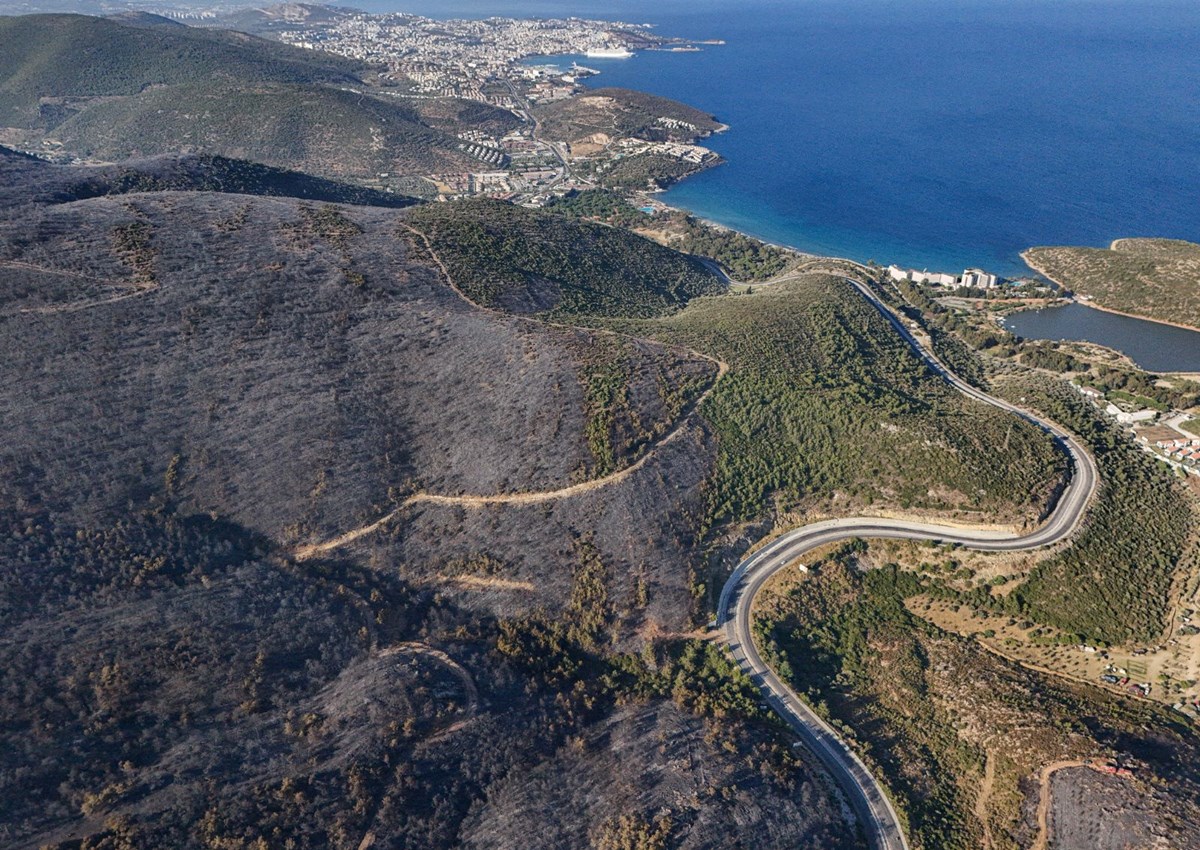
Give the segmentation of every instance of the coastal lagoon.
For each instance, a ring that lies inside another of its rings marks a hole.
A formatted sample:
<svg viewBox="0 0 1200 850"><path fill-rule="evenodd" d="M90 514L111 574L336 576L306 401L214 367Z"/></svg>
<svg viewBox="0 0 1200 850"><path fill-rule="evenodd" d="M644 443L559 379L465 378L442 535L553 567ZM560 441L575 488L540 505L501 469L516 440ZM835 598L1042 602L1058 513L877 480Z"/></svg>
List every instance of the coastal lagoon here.
<svg viewBox="0 0 1200 850"><path fill-rule="evenodd" d="M1200 4L1192 0L759 0L659 0L655 1L485 0L358 0L373 11L400 9L438 16L585 16L654 23L661 34L728 41L697 53L642 52L626 60L586 60L602 72L591 84L625 86L676 98L715 114L732 128L709 142L729 163L681 183L663 200L746 232L805 250L950 272L977 265L1007 276L1026 272L1018 252L1033 245L1105 245L1118 236L1200 237Z"/></svg>
<svg viewBox="0 0 1200 850"><path fill-rule="evenodd" d="M1200 372L1200 332L1107 312L1077 303L1072 303L1040 310L1018 312L1005 319L1005 327L1018 336L1035 339L1088 341L1120 351L1130 357L1143 369L1153 372Z"/></svg>

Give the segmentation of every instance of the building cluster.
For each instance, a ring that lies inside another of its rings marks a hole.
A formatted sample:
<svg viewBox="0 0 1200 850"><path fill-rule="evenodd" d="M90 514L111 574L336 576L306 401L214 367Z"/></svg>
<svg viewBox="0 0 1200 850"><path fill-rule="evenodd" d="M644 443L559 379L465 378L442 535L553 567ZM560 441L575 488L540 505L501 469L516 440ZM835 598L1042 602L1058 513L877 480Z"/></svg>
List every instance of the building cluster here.
<svg viewBox="0 0 1200 850"><path fill-rule="evenodd" d="M890 278L896 281L908 281L919 284L925 284L950 288L966 288L993 289L1000 285L1000 280L997 276L976 268L965 269L961 275L933 272L927 270L905 269L891 264L887 270Z"/></svg>
<svg viewBox="0 0 1200 850"><path fill-rule="evenodd" d="M525 93L526 98L532 103L550 103L566 99L572 96L579 90L574 82L568 82L566 78L551 74L543 77L530 84Z"/></svg>
<svg viewBox="0 0 1200 850"><path fill-rule="evenodd" d="M1127 409L1110 402L1103 408L1106 415L1110 416L1120 424L1130 426L1148 423L1155 421L1159 415L1157 411L1149 408Z"/></svg>
<svg viewBox="0 0 1200 850"><path fill-rule="evenodd" d="M1095 387L1084 385L1075 385L1076 390L1093 405L1120 424L1131 430L1132 438L1143 450L1181 472L1200 475L1200 437L1181 430L1180 423L1188 420L1190 415L1176 411L1169 414L1120 399L1120 404L1107 400L1105 392ZM1156 423L1161 418L1164 422Z"/></svg>
<svg viewBox="0 0 1200 850"><path fill-rule="evenodd" d="M529 127L522 127L498 139L481 131L470 131L460 134L464 151L472 154L485 163L505 167L481 171L437 174L430 177L441 197L445 199L482 195L504 199L515 199L540 192L548 183L563 192L576 188L572 182L562 180L565 176L561 162L549 145L534 138Z"/></svg>
<svg viewBox="0 0 1200 850"><path fill-rule="evenodd" d="M568 146L540 141L535 137L531 106L570 98L582 91L578 81L599 72L576 62L568 69L529 61L531 57L578 55L617 57L632 56L634 50L663 49L692 43L656 35L649 25L584 19L525 19L507 18L439 20L403 13L375 14L339 7L282 4L266 10L268 34L282 42L373 63L380 73L373 96L420 101L447 98L473 100L508 110L524 121L521 128L500 139L480 128L461 131L455 147L480 163L461 172L425 175L443 200L482 194L534 205L548 203L554 196L594 186L594 181L571 174ZM702 166L719 160L714 153L700 146L607 138L585 153L582 145L577 157L585 159L597 154L609 160L647 151ZM699 131L687 121L664 116L657 120L666 129ZM613 140L627 145L608 147Z"/></svg>
<svg viewBox="0 0 1200 850"><path fill-rule="evenodd" d="M347 9L321 16L298 15L274 28L274 35L285 43L385 65L396 76L412 82L415 93L468 98L502 105L508 96L502 86L526 75L521 63L527 57L578 54L631 55L628 49L661 46L675 41L656 37L645 24L578 19L521 19L498 17L476 20L435 20L405 13L375 14ZM539 100L571 95L573 83L559 72L555 81L540 80Z"/></svg>
<svg viewBox="0 0 1200 850"><path fill-rule="evenodd" d="M671 142L654 142L637 138L624 138L616 141L612 148L612 159L616 160L626 157L647 154L678 159L696 165L708 164L720 156L709 149L699 145ZM603 134L599 134L599 140L607 144L613 140ZM578 146L572 146L574 152Z"/></svg>
<svg viewBox="0 0 1200 850"><path fill-rule="evenodd" d="M703 146L669 142L652 144L646 149L647 153L679 159L697 165L704 164L718 155Z"/></svg>
<svg viewBox="0 0 1200 850"><path fill-rule="evenodd" d="M472 156L489 168L475 172L440 173L428 176L442 198L451 199L481 194L507 198L521 192L536 189L538 184L561 176L560 163L550 146L533 138L530 127L523 126L499 138L484 131L475 129L460 132L458 149Z"/></svg>
<svg viewBox="0 0 1200 850"><path fill-rule="evenodd" d="M694 124L680 119L663 116L656 118L656 123L669 129L676 130L683 130L693 135L699 135L701 129Z"/></svg>
<svg viewBox="0 0 1200 850"><path fill-rule="evenodd" d="M1096 407L1122 425L1130 426L1147 424L1156 420L1159 415L1159 411L1124 402L1120 405L1107 399L1105 392L1095 387L1084 385L1075 385L1076 390Z"/></svg>
<svg viewBox="0 0 1200 850"><path fill-rule="evenodd" d="M508 163L508 157L502 150L479 143L466 141L458 145L458 149L470 156L486 164L504 168Z"/></svg>
<svg viewBox="0 0 1200 850"><path fill-rule="evenodd" d="M1177 462L1193 468L1200 468L1200 438L1188 438L1175 433L1148 434L1142 433L1138 438L1143 444L1152 445L1156 448L1166 457ZM1171 429L1154 429L1164 431Z"/></svg>

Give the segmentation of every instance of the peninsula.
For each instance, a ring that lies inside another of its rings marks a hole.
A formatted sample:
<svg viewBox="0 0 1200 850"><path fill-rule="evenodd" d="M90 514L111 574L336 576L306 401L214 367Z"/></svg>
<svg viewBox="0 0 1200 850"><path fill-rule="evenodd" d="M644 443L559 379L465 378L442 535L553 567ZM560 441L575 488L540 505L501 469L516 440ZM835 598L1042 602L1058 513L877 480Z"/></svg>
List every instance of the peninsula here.
<svg viewBox="0 0 1200 850"><path fill-rule="evenodd" d="M1038 247L1029 249L1021 255L1031 268L1098 308L1200 331L1200 245L1182 240L1142 238L1127 238L1114 240L1108 249L1076 247Z"/></svg>

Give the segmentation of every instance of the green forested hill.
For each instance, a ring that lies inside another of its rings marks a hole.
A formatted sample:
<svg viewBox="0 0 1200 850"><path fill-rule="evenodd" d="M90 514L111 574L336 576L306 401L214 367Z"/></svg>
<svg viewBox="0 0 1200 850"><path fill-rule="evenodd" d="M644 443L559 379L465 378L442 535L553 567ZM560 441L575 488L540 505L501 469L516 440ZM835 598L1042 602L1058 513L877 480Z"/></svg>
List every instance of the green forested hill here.
<svg viewBox="0 0 1200 850"><path fill-rule="evenodd" d="M670 317L629 326L646 335L687 345L728 362L731 369L705 405L705 415L720 435L720 455L707 493L714 522L754 518L772 503L785 510L824 494L836 494L846 512L868 506L983 519L988 522L1029 519L1043 510L1063 469L1061 456L1038 430L997 410L964 398L933 374L878 313L844 282L819 273L757 290L751 295L697 300ZM1005 463L995 463L996 445L1005 445Z"/></svg>
<svg viewBox="0 0 1200 850"><path fill-rule="evenodd" d="M432 126L416 111L397 100L371 96L360 76L366 69L361 63L229 31L160 24L151 15L119 20L73 15L34 15L0 18L0 130L10 142L29 149L49 149L103 162L168 153L203 153L252 160L327 176L362 178L383 172L420 174L468 169L475 161L458 150L459 142L450 131ZM454 129L453 116L438 125ZM480 116L493 124L495 115Z"/></svg>
<svg viewBox="0 0 1200 850"><path fill-rule="evenodd" d="M323 85L268 83L247 87L239 82L221 80L150 89L135 96L96 103L54 129L53 137L83 156L107 161L181 151L212 153L284 167L301 165L305 170L332 176L367 176L383 171L425 173L466 168L475 161L456 150L457 140L422 123L418 115L407 107L350 91Z"/></svg>
<svg viewBox="0 0 1200 850"><path fill-rule="evenodd" d="M720 279L700 261L623 230L497 202L479 201L424 206L413 210L409 221L429 237L461 288L480 303L522 313L550 313L556 315L622 315L651 316L676 309L695 296L715 293L723 289Z"/></svg>
<svg viewBox="0 0 1200 850"><path fill-rule="evenodd" d="M39 98L134 95L151 86L193 83L210 79L245 82L352 83L362 69L359 63L326 54L315 53L234 32L165 25L156 26L78 15L31 15L0 18L0 126L35 126L47 120L48 114L39 115Z"/></svg>

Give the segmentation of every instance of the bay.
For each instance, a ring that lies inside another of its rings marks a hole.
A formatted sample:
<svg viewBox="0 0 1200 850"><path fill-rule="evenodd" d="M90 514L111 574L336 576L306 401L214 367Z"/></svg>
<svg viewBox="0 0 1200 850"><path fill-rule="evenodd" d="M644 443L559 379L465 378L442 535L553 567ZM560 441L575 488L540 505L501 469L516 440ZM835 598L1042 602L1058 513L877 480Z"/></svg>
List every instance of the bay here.
<svg viewBox="0 0 1200 850"><path fill-rule="evenodd" d="M1200 240L1200 4L1190 0L813 0L610 2L555 0L409 2L370 0L355 5L443 16L585 16L653 23L663 34L728 41L697 53L643 52L628 60L588 60L603 72L592 84L631 87L679 99L714 113L732 129L709 141L729 162L670 189L663 200L764 238L823 253L953 271L976 265L1007 276L1027 272L1017 254L1031 245L1103 245L1120 236L1162 236Z"/></svg>
<svg viewBox="0 0 1200 850"><path fill-rule="evenodd" d="M1153 372L1181 371L1186 372L1200 372L1200 332L1107 312L1078 303L1015 313L1005 319L1004 324L1007 329L1022 337L1039 339L1089 341L1120 351L1128 356L1143 369Z"/></svg>
<svg viewBox="0 0 1200 850"><path fill-rule="evenodd" d="M975 265L1006 276L1029 274L1018 253L1034 245L1107 246L1114 237L1155 236L1200 240L1200 4L1192 0L752 0L736 3L713 0L515 0L358 0L371 11L410 11L437 17L550 17L572 15L654 24L662 34L728 42L696 53L642 52L629 59L583 59L602 72L590 85L630 87L681 100L717 115L731 129L707 141L728 163L685 181L666 192L664 201L767 240L830 255L953 272ZM1193 369L1195 337L1152 344L1161 355L1130 350L1137 338L1168 333L1144 321L1117 345L1149 369Z"/></svg>

